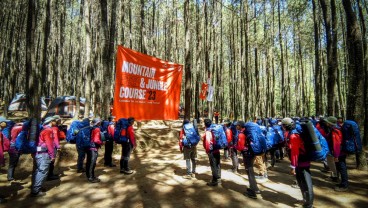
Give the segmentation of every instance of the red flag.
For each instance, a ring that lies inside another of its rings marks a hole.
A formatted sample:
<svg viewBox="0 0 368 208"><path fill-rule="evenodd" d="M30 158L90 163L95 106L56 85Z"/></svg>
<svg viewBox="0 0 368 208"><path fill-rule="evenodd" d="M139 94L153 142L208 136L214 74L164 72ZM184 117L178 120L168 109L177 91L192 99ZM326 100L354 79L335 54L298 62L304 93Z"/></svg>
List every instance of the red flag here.
<svg viewBox="0 0 368 208"><path fill-rule="evenodd" d="M203 83L202 84L200 95L200 99L205 100L207 96L206 97L208 85L209 84Z"/></svg>

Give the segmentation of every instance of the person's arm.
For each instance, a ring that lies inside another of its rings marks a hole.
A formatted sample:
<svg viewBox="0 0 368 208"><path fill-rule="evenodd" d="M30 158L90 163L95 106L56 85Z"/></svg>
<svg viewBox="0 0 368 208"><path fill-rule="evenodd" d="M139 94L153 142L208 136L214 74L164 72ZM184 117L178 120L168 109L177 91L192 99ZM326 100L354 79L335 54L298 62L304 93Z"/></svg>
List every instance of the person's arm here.
<svg viewBox="0 0 368 208"><path fill-rule="evenodd" d="M53 134L53 130L50 128L49 128L42 131L41 132L41 139L43 139L45 143L48 153L51 159L51 160L55 160L54 147L55 147L54 145Z"/></svg>
<svg viewBox="0 0 368 208"><path fill-rule="evenodd" d="M183 128L180 132L179 139L179 148L182 153L183 150L183 146L182 141L184 136L184 132Z"/></svg>
<svg viewBox="0 0 368 208"><path fill-rule="evenodd" d="M132 144L135 149L136 146L136 142L134 132L133 126L131 125L127 128L128 134L128 138Z"/></svg>
<svg viewBox="0 0 368 208"><path fill-rule="evenodd" d="M292 134L289 141L288 146L290 150L290 158L291 166L294 170L297 165L298 163L298 158L300 153L301 139L299 135L300 134Z"/></svg>

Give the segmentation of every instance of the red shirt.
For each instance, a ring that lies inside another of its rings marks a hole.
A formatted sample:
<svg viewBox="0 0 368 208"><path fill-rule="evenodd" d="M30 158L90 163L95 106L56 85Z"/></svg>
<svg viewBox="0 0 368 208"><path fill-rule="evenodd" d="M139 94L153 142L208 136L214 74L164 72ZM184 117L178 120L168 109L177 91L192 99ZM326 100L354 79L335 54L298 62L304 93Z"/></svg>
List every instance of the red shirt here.
<svg viewBox="0 0 368 208"><path fill-rule="evenodd" d="M131 126L128 126L127 131L127 136L130 141L134 147L136 147L136 143L134 131L133 125L129 125Z"/></svg>
<svg viewBox="0 0 368 208"><path fill-rule="evenodd" d="M226 128L226 132L225 133L227 138L228 146L230 146L230 144L233 138L233 134L231 130L232 129Z"/></svg>
<svg viewBox="0 0 368 208"><path fill-rule="evenodd" d="M103 143L102 144L101 137L100 128L93 128L91 135L91 143L92 141L95 145L95 147L91 147L90 150L96 150L100 148Z"/></svg>
<svg viewBox="0 0 368 208"><path fill-rule="evenodd" d="M183 128L180 132L179 137L179 148L181 152L183 149L183 143L182 145L183 138L185 134Z"/></svg>
<svg viewBox="0 0 368 208"><path fill-rule="evenodd" d="M0 164L1 168L3 166L5 166L4 152L3 147L3 135L1 131L0 134Z"/></svg>
<svg viewBox="0 0 368 208"><path fill-rule="evenodd" d="M284 136L285 134L285 138L289 138L285 141L287 141L286 145L289 152L289 158L291 162L291 167L295 168L296 167L301 167L310 166L310 161L299 161L299 156L306 153L305 152L304 144L299 134L291 134L290 136L288 131L285 131Z"/></svg>
<svg viewBox="0 0 368 208"><path fill-rule="evenodd" d="M206 151L207 155L211 150L214 153L218 153L221 151L217 150L213 150L214 139L215 137L213 133L214 132L208 131L206 130L204 135L202 136L203 140L203 146ZM207 139L206 135L207 133L208 137Z"/></svg>
<svg viewBox="0 0 368 208"><path fill-rule="evenodd" d="M342 133L340 129L336 128L332 128L332 129L328 137L327 141L331 152L334 157L337 158L341 155L342 155L341 149L342 139Z"/></svg>
<svg viewBox="0 0 368 208"><path fill-rule="evenodd" d="M50 125L45 125L47 126L44 126L42 131L40 133L39 137L39 141L38 146L43 148L47 148L47 151L51 159L53 159L55 158L55 154L54 149L55 149L54 138L53 130Z"/></svg>
<svg viewBox="0 0 368 208"><path fill-rule="evenodd" d="M321 134L324 138L327 138L327 134L325 130L321 127L320 123L318 122L316 125L316 127Z"/></svg>
<svg viewBox="0 0 368 208"><path fill-rule="evenodd" d="M110 137L113 138L115 129L115 127L113 123L112 123L110 124L109 124L107 129L108 135L112 136Z"/></svg>

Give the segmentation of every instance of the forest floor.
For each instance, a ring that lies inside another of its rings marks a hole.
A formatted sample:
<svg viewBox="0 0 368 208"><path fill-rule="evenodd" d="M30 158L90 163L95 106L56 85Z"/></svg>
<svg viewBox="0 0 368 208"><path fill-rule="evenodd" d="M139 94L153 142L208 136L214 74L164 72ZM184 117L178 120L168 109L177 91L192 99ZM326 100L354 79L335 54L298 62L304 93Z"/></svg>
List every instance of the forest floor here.
<svg viewBox="0 0 368 208"><path fill-rule="evenodd" d="M56 162L55 173L60 174L60 180L44 182L44 187L47 191L47 195L39 198L30 197L32 159L30 155L22 155L15 176L15 181L10 182L6 181L6 167L1 167L0 184L0 194L7 197L8 202L0 205L0 207L134 207L241 207L300 207L298 201L302 199L300 190L291 187L295 177L288 174L289 170L289 160L286 158L275 165L274 169L268 171L269 179L265 181L258 181L261 193L256 200L248 198L244 194L249 183L243 166L240 166L240 174L231 173L231 161L222 159L221 163L222 171L222 184L216 187L210 187L205 184L211 179L211 170L209 166L208 158L201 144L198 147L198 163L196 176L192 179L184 179L185 169L185 162L178 148L178 135L182 121L173 121L167 122L152 121L140 124L140 129L135 129L139 145L132 155L130 165L136 172L131 175L124 175L119 173L119 167L109 168L103 166L104 147L99 152L98 163L96 167L96 174L102 182L92 184L88 182L84 174L76 172L76 160L77 154L74 145L62 142L62 149ZM322 163L313 163L311 169L313 180L315 197L314 202L315 207L368 207L368 171L356 171L354 157L348 157L348 168L350 187L348 192L337 192L333 190L335 183L325 180L329 175L320 171ZM121 147L116 144L114 152L114 163L119 164Z"/></svg>

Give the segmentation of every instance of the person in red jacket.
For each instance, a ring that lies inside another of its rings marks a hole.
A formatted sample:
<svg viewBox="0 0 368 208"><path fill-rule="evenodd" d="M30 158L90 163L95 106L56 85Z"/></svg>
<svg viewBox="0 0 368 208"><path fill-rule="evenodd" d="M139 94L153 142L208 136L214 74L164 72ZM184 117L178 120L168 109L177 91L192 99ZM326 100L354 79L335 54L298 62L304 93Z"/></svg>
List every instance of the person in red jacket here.
<svg viewBox="0 0 368 208"><path fill-rule="evenodd" d="M310 168L310 159L306 156L306 152L303 141L299 134L295 129L295 125L294 121L290 118L284 118L282 121L282 127L284 131L284 136L286 143L286 147L291 164L290 165L291 169L290 174L295 175L299 187L302 193L303 199L303 207L313 207L314 196Z"/></svg>
<svg viewBox="0 0 368 208"><path fill-rule="evenodd" d="M327 140L329 147L329 148L334 159L335 165L337 170L337 174L336 177L338 177L339 173L341 177L341 181L340 183L335 189L335 191L342 192L344 192L348 190L348 176L346 162L346 153L341 150L342 142L342 133L340 128L337 123L337 118L332 116L329 117L325 119L325 120L330 130L329 134L327 136Z"/></svg>
<svg viewBox="0 0 368 208"><path fill-rule="evenodd" d="M127 131L127 135L128 141L123 143L122 146L122 153L120 163L120 173L127 174L127 175L132 174L135 172L129 168L129 161L131 152L136 148L136 143L134 130L133 126L134 122L135 121L133 117L129 117L128 120L129 125L126 131Z"/></svg>
<svg viewBox="0 0 368 208"><path fill-rule="evenodd" d="M101 180L97 177L95 177L95 171L96 163L98 155L98 149L100 149L103 143L101 140L101 135L100 131L101 119L99 118L95 118L92 122L93 128L92 126L91 139L91 146L87 152L86 172L86 174L88 181L92 183L97 183Z"/></svg>
<svg viewBox="0 0 368 208"><path fill-rule="evenodd" d="M55 147L54 150L55 158L56 158L58 150L60 150L60 140L65 138L65 134L63 135L59 129L58 124L61 120L60 116L56 115L53 116L54 120L50 123L53 134L53 139ZM54 165L55 161L52 161L50 164L48 175L47 179L48 181L55 180L59 179L59 176L56 174L54 174L54 170L55 166ZM63 136L64 138L62 138Z"/></svg>
<svg viewBox="0 0 368 208"><path fill-rule="evenodd" d="M4 137L1 131L0 132L0 167L5 166L4 152L3 149L3 141ZM7 121L5 117L0 117L0 131L1 129L6 127L6 121ZM0 198L0 204L7 202L7 201L4 196L1 195Z"/></svg>
<svg viewBox="0 0 368 208"><path fill-rule="evenodd" d="M55 149L54 136L52 128L52 125L56 123L57 118L51 116L46 118L43 124L44 125L42 131L40 132L38 144L37 151L34 156L35 166L32 179L33 177L31 188L31 196L36 197L43 196L47 194L41 190L42 185L47 178L49 169L50 163L55 161Z"/></svg>
<svg viewBox="0 0 368 208"><path fill-rule="evenodd" d="M113 138L115 129L114 116L109 116L108 119L107 133L105 136L105 145L104 162L104 166L107 167L116 167L116 166L113 162L112 155L114 146L114 142Z"/></svg>

